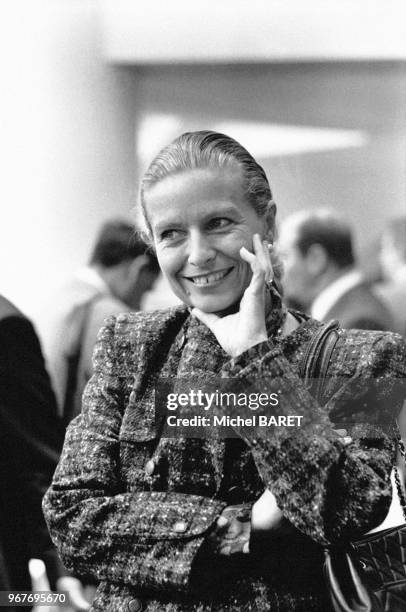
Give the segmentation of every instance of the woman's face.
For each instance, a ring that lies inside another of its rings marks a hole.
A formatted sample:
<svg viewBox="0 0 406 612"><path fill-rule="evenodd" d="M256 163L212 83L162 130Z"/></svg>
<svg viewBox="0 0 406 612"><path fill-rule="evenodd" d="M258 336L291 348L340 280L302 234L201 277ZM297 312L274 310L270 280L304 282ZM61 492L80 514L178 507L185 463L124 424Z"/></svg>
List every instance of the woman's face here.
<svg viewBox="0 0 406 612"><path fill-rule="evenodd" d="M196 307L206 312L220 312L239 302L251 279L251 270L249 264L241 259L239 252L242 245L252 252L254 232L266 239L267 230L265 218L258 215L246 200L241 183L241 169L230 167L223 169L194 169L167 177L149 189L145 195L146 212L152 231L158 261L175 294L188 306Z"/></svg>

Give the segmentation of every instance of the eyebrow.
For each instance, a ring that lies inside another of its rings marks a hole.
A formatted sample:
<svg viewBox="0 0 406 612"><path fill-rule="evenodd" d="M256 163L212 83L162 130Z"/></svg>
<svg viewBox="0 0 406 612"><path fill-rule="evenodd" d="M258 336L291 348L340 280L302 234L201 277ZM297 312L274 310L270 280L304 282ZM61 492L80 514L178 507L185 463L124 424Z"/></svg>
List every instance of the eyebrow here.
<svg viewBox="0 0 406 612"><path fill-rule="evenodd" d="M205 215L201 219L203 223L210 219L214 216L221 216L229 214L235 215L237 213L240 217L241 214L238 206L232 205L225 205L224 208L221 208L221 201L214 208ZM155 231L158 232L162 231L162 229L172 226L178 226L183 224L184 218L176 216L172 218L163 220L157 223L155 227Z"/></svg>

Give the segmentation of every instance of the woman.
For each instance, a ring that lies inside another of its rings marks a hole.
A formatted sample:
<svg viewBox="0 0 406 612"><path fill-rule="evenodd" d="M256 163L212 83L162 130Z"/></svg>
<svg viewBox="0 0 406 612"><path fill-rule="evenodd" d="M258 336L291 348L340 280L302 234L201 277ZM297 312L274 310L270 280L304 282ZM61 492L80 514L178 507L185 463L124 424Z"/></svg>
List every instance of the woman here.
<svg viewBox="0 0 406 612"><path fill-rule="evenodd" d="M362 425L351 432L352 438L338 437L329 419L372 420L381 396L387 399L394 416L400 408L399 400L392 396L392 379L405 377L405 348L399 336L374 332L341 332L328 368L327 403L322 409L298 374L309 346L321 324L285 310L275 286L268 244L273 242L275 207L265 173L246 150L230 137L211 132L198 132L181 135L155 158L142 181L140 199L147 230L156 252L161 269L184 306L166 311L121 315L108 321L100 334L94 357L95 372L84 394L83 412L69 427L62 459L43 505L52 536L68 568L101 580L92 610L149 610L279 610L329 610L322 575L323 545L345 543L382 522L391 499L390 472L394 457L394 441L375 426L374 437L368 439ZM238 381L239 387L278 394L280 412L304 415L299 428L286 428L233 427L237 439L163 437L154 417L154 385L158 377L203 379L214 375ZM381 384L375 390L374 405L370 404L370 380L376 376Z"/></svg>

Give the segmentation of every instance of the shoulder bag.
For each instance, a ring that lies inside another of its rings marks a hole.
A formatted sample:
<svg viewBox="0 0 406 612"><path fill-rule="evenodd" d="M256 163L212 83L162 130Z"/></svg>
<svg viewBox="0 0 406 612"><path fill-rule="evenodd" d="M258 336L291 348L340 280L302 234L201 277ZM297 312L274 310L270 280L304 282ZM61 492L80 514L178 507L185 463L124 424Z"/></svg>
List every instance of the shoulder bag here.
<svg viewBox="0 0 406 612"><path fill-rule="evenodd" d="M325 551L324 575L334 612L406 612L406 523L367 535L360 539L352 542L346 548L336 546L328 547ZM337 321L332 321L321 327L311 341L303 362L301 375L311 383L310 391L318 398L322 397L323 385L335 345L339 336ZM399 472L394 465L393 474L397 493L406 522L406 500ZM398 446L402 458L406 461L405 447L399 433Z"/></svg>

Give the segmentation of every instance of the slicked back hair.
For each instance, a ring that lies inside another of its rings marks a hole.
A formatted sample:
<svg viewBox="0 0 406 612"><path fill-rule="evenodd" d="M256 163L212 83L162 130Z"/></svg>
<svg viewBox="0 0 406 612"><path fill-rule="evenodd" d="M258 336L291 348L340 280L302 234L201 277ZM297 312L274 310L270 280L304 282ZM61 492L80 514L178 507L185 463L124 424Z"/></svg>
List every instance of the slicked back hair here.
<svg viewBox="0 0 406 612"><path fill-rule="evenodd" d="M160 151L150 165L141 182L139 198L142 213L148 233L150 233L150 229L145 199L146 192L154 185L168 176L188 170L204 168L220 169L233 166L241 169L242 186L246 195L247 201L260 217L267 212L270 201L272 204L272 195L268 180L263 169L246 149L235 140L227 135L211 131L198 131L184 133Z"/></svg>

